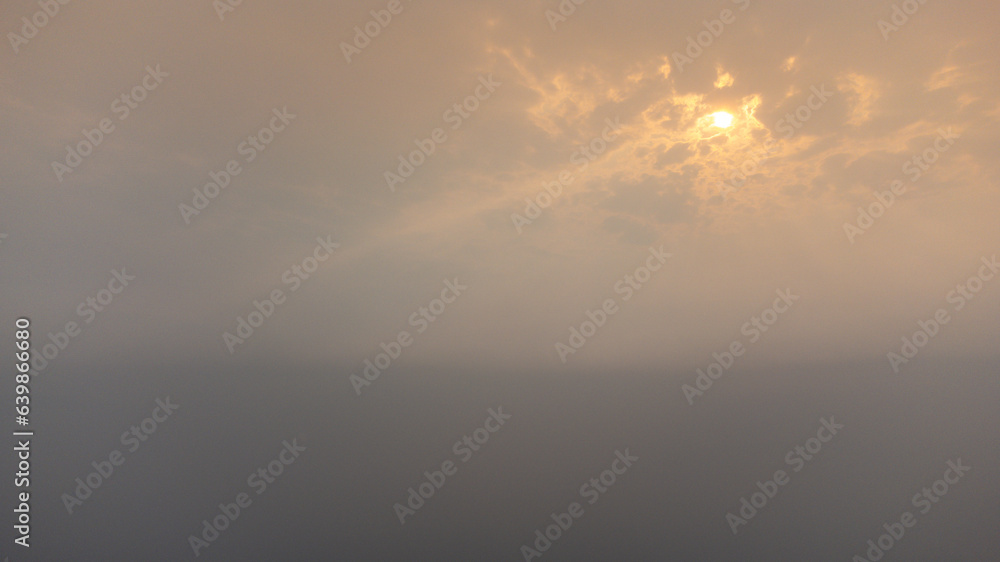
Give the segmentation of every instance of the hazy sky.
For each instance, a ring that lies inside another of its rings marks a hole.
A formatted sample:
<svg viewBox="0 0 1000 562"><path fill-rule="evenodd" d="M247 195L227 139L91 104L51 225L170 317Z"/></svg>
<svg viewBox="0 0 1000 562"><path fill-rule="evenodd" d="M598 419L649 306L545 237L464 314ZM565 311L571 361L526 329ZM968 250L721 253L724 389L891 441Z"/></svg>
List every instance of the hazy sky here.
<svg viewBox="0 0 1000 562"><path fill-rule="evenodd" d="M958 457L975 466L886 556L885 560L979 560L996 549L998 367L1000 110L995 2L735 1L322 2L9 2L0 5L6 43L0 54L0 314L5 350L19 315L32 318L34 348L55 350L68 321L81 328L34 376L37 481L31 557L15 547L10 559L173 560L195 558L187 539L294 437L309 450L198 559L521 560L534 532L581 495L578 488L628 448L641 459L540 558L544 560L851 560ZM725 518L832 415L847 428L735 537ZM74 514L61 498L168 394L182 407ZM401 526L392 506L450 458L459 472ZM501 406L513 416L468 463L450 447ZM715 380L699 374L728 353L733 365ZM383 374L365 379L366 366L395 356Z"/></svg>

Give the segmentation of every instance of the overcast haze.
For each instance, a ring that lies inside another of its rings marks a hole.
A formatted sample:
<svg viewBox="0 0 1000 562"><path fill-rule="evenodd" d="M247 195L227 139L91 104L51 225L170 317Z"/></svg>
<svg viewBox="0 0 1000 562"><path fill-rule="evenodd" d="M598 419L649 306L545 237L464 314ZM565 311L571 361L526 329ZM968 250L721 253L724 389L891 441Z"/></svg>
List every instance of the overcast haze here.
<svg viewBox="0 0 1000 562"><path fill-rule="evenodd" d="M997 549L1000 294L998 6L992 1L892 1L476 2L75 2L11 0L0 6L6 43L0 54L0 347L5 353L3 403L15 406L15 320L31 321L31 548L18 547L10 509L0 556L26 560L871 560L870 547L908 510L917 521L883 550L882 560L987 561ZM123 437L169 397L178 407L132 452ZM915 495L944 477L950 461L972 466L926 511ZM741 506L782 468L790 481L734 528ZM204 524L244 491L253 502L209 542ZM87 498L73 492L117 448L125 459ZM284 449L296 455L264 490L249 477ZM458 469L422 503L408 500L448 460ZM537 540L574 501L584 512L554 539ZM16 452L4 457L4 506L15 504ZM786 454L842 424L801 466ZM616 483L594 497L587 483L610 469ZM485 426L486 444L452 446Z"/></svg>

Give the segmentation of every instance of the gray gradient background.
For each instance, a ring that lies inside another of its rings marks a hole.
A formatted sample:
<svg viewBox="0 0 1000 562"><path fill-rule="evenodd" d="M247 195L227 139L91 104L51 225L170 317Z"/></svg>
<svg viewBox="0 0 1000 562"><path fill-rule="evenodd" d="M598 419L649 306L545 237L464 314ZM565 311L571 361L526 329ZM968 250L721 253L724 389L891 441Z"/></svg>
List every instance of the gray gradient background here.
<svg viewBox="0 0 1000 562"><path fill-rule="evenodd" d="M559 2L412 2L348 65L339 46L385 2L245 1L221 22L209 2L71 2L16 54L5 40L0 55L0 297L1 403L13 405L13 320L28 315L38 349L122 266L137 279L32 381L32 548L11 547L13 453L3 455L4 542L0 554L14 560L186 560L194 557L186 539L243 490L249 473L275 458L283 440L297 439L308 450L197 558L203 560L522 560L518 550L624 448L640 459L540 560L852 560L958 457L974 468L882 560L990 561L1000 544L998 329L1000 278L992 281L897 375L885 357L945 302L948 292L1000 249L997 148L1000 144L995 1L929 1L885 42L875 22L891 15L892 2L752 2L684 72L663 65L730 2L586 2L553 32L544 15ZM177 211L277 108L286 106L298 118L189 226ZM440 291L443 279L457 277L470 288L372 385L356 396L348 379ZM830 416L847 427L734 537L724 518ZM849 243L841 226L900 174L900 166L950 126L963 136L868 232ZM402 527L391 508L452 454L451 445L499 405L513 417ZM182 407L70 516L60 498L166 395ZM390 193L381 174L442 122L442 113L490 74L502 84L408 181ZM311 253L317 236L329 235L342 246L231 356L221 338L281 281L282 272ZM614 283L643 263L651 244L674 255L582 349L562 364L552 345L614 293ZM730 201L718 197L717 179L741 163L821 83L838 92ZM680 390L758 314L786 287L802 298L692 406ZM509 219L615 116L624 124L622 138L519 235ZM58 182L50 164L106 116L117 128L75 171ZM158 63L170 76L123 122L108 107ZM705 141L695 118L721 109L738 115L731 133ZM4 35L39 8L34 1L0 3ZM752 123L738 112L747 99L757 99ZM725 73L733 85L712 85Z"/></svg>

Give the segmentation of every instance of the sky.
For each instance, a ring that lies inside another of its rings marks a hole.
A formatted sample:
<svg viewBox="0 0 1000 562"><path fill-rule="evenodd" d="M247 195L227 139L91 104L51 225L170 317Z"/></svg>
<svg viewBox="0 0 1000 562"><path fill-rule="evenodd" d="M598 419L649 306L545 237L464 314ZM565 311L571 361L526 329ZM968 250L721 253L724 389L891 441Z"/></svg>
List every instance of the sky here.
<svg viewBox="0 0 1000 562"><path fill-rule="evenodd" d="M906 510L917 519L884 553L884 560L981 560L996 549L998 370L1000 111L996 4L984 1L582 1L153 2L11 0L0 5L6 44L0 50L0 348L14 353L18 317L31 323L31 548L16 545L11 510L1 554L13 560L539 560L873 560L866 552ZM912 497L939 480L957 459L974 467L924 512ZM741 505L781 468L790 478L756 514L734 527ZM243 491L254 501L209 543L201 527ZM117 449L125 461L85 500L73 490ZM417 509L406 498L449 460L458 469ZM543 551L534 541L575 501L584 512ZM831 418L844 427L802 465L785 454L828 430ZM276 458L283 474L262 490L247 477ZM8 359L0 397L15 406L15 367ZM139 422L161 416L166 398L181 406L146 433ZM617 479L595 498L586 483L603 472ZM126 435L136 423L145 439L131 452ZM7 481L4 505L21 489ZM17 472L13 452L2 465Z"/></svg>

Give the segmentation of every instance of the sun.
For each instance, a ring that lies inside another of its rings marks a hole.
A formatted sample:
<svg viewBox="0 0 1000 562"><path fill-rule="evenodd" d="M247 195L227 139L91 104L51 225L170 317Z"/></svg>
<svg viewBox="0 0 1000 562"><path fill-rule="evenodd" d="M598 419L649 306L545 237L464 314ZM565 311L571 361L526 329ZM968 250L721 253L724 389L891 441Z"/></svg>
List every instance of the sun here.
<svg viewBox="0 0 1000 562"><path fill-rule="evenodd" d="M721 128L727 128L732 125L733 117L730 113L720 111L713 114L711 116L713 119L713 126Z"/></svg>

